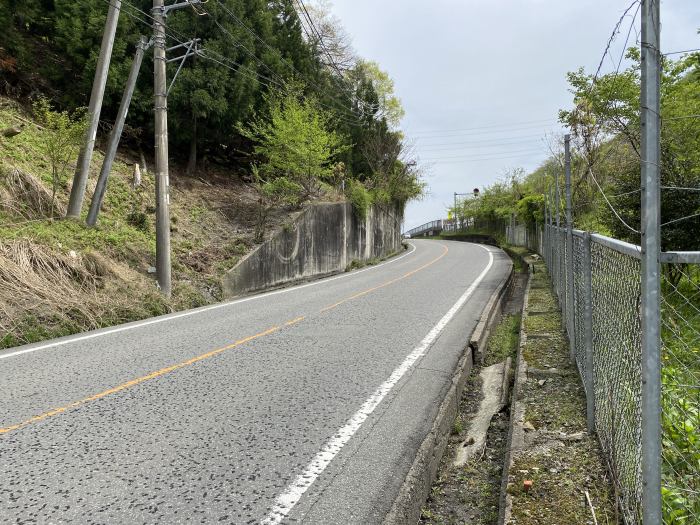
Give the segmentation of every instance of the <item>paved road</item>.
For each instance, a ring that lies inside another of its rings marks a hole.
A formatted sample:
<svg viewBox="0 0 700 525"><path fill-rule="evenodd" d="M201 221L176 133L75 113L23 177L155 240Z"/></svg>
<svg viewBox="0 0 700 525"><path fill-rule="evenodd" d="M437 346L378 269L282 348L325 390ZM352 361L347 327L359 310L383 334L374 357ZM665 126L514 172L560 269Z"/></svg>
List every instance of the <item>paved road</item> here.
<svg viewBox="0 0 700 525"><path fill-rule="evenodd" d="M445 394L462 349L488 298L505 276L511 264L500 250L470 244L439 241L413 241L415 249L382 265L300 286L228 303L0 353L0 523L258 523L363 524L380 523L390 507Z"/></svg>

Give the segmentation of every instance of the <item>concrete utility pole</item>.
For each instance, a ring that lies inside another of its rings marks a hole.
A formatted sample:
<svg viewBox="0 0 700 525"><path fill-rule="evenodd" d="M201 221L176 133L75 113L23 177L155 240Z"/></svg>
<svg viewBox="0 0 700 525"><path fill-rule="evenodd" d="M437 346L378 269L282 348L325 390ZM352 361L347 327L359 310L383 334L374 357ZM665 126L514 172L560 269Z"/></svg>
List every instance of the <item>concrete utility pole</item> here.
<svg viewBox="0 0 700 525"><path fill-rule="evenodd" d="M561 200L559 179L559 175L557 173L555 176L555 212L556 226L560 228L560 206Z"/></svg>
<svg viewBox="0 0 700 525"><path fill-rule="evenodd" d="M153 0L154 36L154 83L155 105L155 171L156 193L156 266L158 282L162 292L166 297L171 297L171 265L170 242L169 189L168 142L167 111L167 88L165 14L164 0Z"/></svg>
<svg viewBox="0 0 700 525"><path fill-rule="evenodd" d="M118 147L138 76L145 52L149 45L146 37L142 36L137 46L136 52L127 82L114 127L109 137L108 145L101 171L98 179L96 188L92 200L87 220L87 224L91 226L95 225L102 205L106 189L108 179Z"/></svg>
<svg viewBox="0 0 700 525"><path fill-rule="evenodd" d="M642 0L641 13L641 182L642 196L641 225L642 345L642 432L643 524L662 523L661 500L661 415L660 302L660 160L660 0Z"/></svg>
<svg viewBox="0 0 700 525"><path fill-rule="evenodd" d="M167 6L164 5L164 0L153 0L152 14L154 21L154 74L155 128L155 170L156 192L156 266L158 282L162 293L167 297L171 297L171 272L169 196L168 134L167 115L167 101L169 89L167 85L166 26L166 17L170 11L200 4L202 0L188 0ZM195 40L187 44L181 44L170 49L180 48L186 45L189 46L182 61L187 57L197 41ZM182 67L181 63L178 73Z"/></svg>
<svg viewBox="0 0 700 525"><path fill-rule="evenodd" d="M574 289L573 270L574 266L573 261L573 239L572 210L571 165L570 134L565 134L565 175L566 221L566 237L567 269L566 273L567 279L566 285L567 289L567 295L566 299L567 303L567 330L571 341L575 341L574 326ZM570 344L570 355L572 362L575 362L575 344Z"/></svg>
<svg viewBox="0 0 700 525"><path fill-rule="evenodd" d="M83 144L81 148L73 181L67 213L67 217L80 217L81 210L88 178L90 165L93 153L107 78L121 6L121 0L111 0L103 36L100 53L97 64L88 111L90 120Z"/></svg>
<svg viewBox="0 0 700 525"><path fill-rule="evenodd" d="M455 233L457 230L457 194L455 191L454 196L454 215L453 219L454 229Z"/></svg>

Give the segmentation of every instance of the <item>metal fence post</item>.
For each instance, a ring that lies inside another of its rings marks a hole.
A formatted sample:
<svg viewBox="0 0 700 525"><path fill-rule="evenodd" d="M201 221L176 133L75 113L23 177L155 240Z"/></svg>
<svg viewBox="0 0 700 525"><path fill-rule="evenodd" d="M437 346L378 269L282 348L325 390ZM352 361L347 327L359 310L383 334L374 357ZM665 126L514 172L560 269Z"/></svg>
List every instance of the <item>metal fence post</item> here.
<svg viewBox="0 0 700 525"><path fill-rule="evenodd" d="M661 484L661 424L660 287L660 167L661 158L660 143L660 4L660 0L642 0L641 9L641 162L642 212L641 228L642 272L642 433L643 524L648 525L661 523L662 517Z"/></svg>
<svg viewBox="0 0 700 525"><path fill-rule="evenodd" d="M584 317L583 321L584 325L583 331L584 339L585 361L585 384L587 407L587 424L589 433L593 434L595 431L595 403L593 330L592 309L592 266L591 237L590 233L586 232L583 239L584 253L583 263Z"/></svg>
<svg viewBox="0 0 700 525"><path fill-rule="evenodd" d="M565 135L565 196L566 202L566 252L567 256L566 261L566 320L570 343L570 357L572 362L576 361L575 350L575 325L576 321L574 313L574 272L573 239L572 202L571 171L570 134Z"/></svg>

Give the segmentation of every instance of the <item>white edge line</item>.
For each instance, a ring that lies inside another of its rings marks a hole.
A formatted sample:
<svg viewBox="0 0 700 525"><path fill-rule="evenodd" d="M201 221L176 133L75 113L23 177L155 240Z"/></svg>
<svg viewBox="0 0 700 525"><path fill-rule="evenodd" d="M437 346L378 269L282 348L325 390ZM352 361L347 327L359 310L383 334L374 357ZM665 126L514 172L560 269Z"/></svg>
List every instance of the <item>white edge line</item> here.
<svg viewBox="0 0 700 525"><path fill-rule="evenodd" d="M109 335L113 334L194 315L272 296L291 292L353 276L390 264L394 263L415 252L416 248L414 244L409 243L412 249L403 255L373 266L333 277L322 279L306 284L260 294L240 299L176 313L124 325L83 335L70 336L66 339L7 353L0 354L0 360L25 354Z"/></svg>
<svg viewBox="0 0 700 525"><path fill-rule="evenodd" d="M415 363L424 356L445 327L467 301L477 287L485 277L493 265L494 259L492 250L484 248L489 254L489 263L483 271L451 308L436 324L419 344L363 404L357 412L326 442L321 450L287 488L282 494L277 497L273 508L262 522L263 525L278 525L284 520L306 491L359 429L363 423L372 413L385 397Z"/></svg>

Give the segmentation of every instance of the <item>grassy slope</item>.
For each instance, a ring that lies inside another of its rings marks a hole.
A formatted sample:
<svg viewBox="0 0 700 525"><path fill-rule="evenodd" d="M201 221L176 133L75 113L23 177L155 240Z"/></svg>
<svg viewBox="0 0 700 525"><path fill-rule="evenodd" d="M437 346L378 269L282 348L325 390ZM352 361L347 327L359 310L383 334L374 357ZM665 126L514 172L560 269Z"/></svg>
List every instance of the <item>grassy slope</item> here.
<svg viewBox="0 0 700 525"><path fill-rule="evenodd" d="M171 199L174 294L172 300L166 301L157 291L155 278L147 271L155 262L154 205L154 183L149 171L140 189L134 190L131 185L133 167L130 159L118 158L114 166L97 228L88 228L83 221L48 220L48 208L38 213L36 204L29 199L17 197L17 185L11 174L15 168L32 175L50 192L51 184L50 167L42 154L41 139L42 130L28 123L22 133L12 138L0 138L0 288L8 280L26 279L27 290L35 289L28 283L51 282L45 267L36 267L36 261L43 258L58 266L51 271L76 282L65 283L67 292L86 295L85 300L95 312L76 312L72 306L50 301L51 293L38 293L33 301L0 297L5 302L0 323L0 348L147 317L166 312L206 304L220 299L220 280L225 271L253 247L252 237L255 194L248 186L227 174L208 174L213 183L179 176L173 169ZM0 130L32 118L18 104L0 97ZM95 151L83 214L84 219L103 157ZM58 190L57 200L65 209L74 166L69 166L67 178ZM134 211L144 213L145 221L140 224L129 217ZM95 282L95 286L85 286L85 278ZM101 260L101 268L94 268L94 260ZM21 244L23 256L17 255Z"/></svg>

